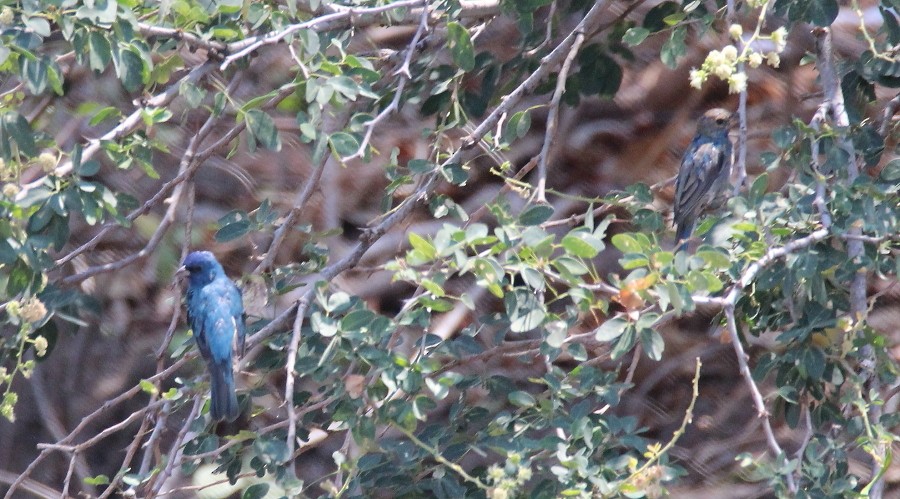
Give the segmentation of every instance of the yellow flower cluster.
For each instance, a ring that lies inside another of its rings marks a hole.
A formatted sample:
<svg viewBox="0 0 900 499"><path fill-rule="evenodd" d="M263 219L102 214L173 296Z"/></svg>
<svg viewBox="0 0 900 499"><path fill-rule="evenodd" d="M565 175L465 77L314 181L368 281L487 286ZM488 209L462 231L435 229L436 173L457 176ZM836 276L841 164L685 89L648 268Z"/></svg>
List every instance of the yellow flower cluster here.
<svg viewBox="0 0 900 499"><path fill-rule="evenodd" d="M739 93L746 90L748 79L746 72L738 71L738 63L745 62L752 68L758 68L764 61L770 66L776 68L781 64L779 54L786 48L787 31L783 26L770 34L767 38L775 44L775 49L765 54L759 52L752 49L749 43L745 45L743 51L739 52L736 46L729 45L720 50L714 50L709 53L700 68L695 68L690 71L690 85L699 90L705 81L712 75L728 83L729 87L729 93ZM743 35L743 27L734 23L729 29L729 35L736 40L740 40Z"/></svg>

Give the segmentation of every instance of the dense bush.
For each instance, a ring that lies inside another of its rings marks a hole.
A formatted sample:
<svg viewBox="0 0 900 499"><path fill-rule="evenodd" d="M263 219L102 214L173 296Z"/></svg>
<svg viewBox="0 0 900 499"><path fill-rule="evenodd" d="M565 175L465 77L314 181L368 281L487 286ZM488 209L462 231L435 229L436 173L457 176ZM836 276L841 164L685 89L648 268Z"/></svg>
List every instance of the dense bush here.
<svg viewBox="0 0 900 499"><path fill-rule="evenodd" d="M783 497L883 496L896 435L896 400L895 330L874 327L867 318L897 296L900 167L894 91L900 84L898 2L846 9L854 24L842 40L861 35L865 48L852 59L835 47L837 1L638 2L529 0L173 1L6 1L0 9L2 82L0 268L3 279L2 414L12 423L25 396L41 411L45 387L26 388L43 362L52 363L69 336L108 345L122 303L135 310L123 343L140 351L139 380L80 411L67 405L68 423L55 427L25 468L0 478L12 493L158 496L177 490L214 497L344 496L467 497L659 497L689 474L673 450L694 424L705 373L699 354L679 356L687 371L674 424L652 429L622 401L635 395L636 369L672 358L671 325L693 316L729 344L754 423L765 435L766 453L730 447L733 472ZM244 415L236 424L209 424L206 380L170 280L179 259L199 246L218 253L244 290L250 335L238 378ZM735 190L725 206L704 216L690 250L674 252L667 203L678 153L661 162L675 129L694 133L685 117L712 103L737 108ZM589 142L584 152L568 150L574 110L618 105L613 123L638 115L622 104L648 83L635 76L654 63L695 97L671 96L666 111L615 143ZM767 130L764 78L777 78L814 72L813 111ZM604 162L636 145L660 182L638 174L594 188ZM78 372L88 372L127 356L127 349L78 358ZM152 274L137 298L121 298L114 285L142 271ZM747 155L754 133L771 141L759 154ZM590 174L575 169L578 154L587 155ZM666 129L652 148L641 140ZM312 448L331 460L304 458Z"/></svg>

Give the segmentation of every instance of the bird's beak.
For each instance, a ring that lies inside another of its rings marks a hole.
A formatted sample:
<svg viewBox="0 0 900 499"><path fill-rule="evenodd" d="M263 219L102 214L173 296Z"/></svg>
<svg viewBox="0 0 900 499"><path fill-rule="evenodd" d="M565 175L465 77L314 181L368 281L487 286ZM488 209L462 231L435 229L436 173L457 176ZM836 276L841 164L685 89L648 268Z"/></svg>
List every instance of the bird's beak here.
<svg viewBox="0 0 900 499"><path fill-rule="evenodd" d="M178 268L178 269L175 273L175 279L180 281L187 277L189 275L189 271L188 270L185 266L182 266Z"/></svg>

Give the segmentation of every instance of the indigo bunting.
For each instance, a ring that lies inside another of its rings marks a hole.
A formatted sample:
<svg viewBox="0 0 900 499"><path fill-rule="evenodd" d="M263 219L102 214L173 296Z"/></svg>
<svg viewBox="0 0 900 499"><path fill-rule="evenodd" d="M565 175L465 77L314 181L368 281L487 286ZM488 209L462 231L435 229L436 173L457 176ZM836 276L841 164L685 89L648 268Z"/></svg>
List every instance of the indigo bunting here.
<svg viewBox="0 0 900 499"><path fill-rule="evenodd" d="M205 251L197 251L188 254L176 275L189 277L186 295L187 316L199 350L206 363L210 376L210 415L213 420L235 420L240 412L235 391L232 358L235 349L242 356L245 339L245 318L240 291L228 277L212 253Z"/></svg>
<svg viewBox="0 0 900 499"><path fill-rule="evenodd" d="M728 136L729 129L731 125L731 113L725 109L716 108L707 111L698 121L697 131L682 159L677 178L674 205L674 220L676 227L676 239L681 245L680 249L684 250L687 246L686 242L693 230L697 217L708 204L729 185L732 162L732 144Z"/></svg>

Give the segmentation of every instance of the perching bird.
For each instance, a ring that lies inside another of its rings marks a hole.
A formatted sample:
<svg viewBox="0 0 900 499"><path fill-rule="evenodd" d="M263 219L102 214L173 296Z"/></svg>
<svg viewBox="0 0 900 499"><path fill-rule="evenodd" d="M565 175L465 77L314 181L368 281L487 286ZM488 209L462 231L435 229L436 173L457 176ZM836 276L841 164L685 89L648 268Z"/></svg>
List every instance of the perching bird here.
<svg viewBox="0 0 900 499"><path fill-rule="evenodd" d="M186 295L187 316L199 350L207 365L210 376L210 415L213 420L235 420L240 413L235 391L232 360L235 349L242 356L245 339L245 320L241 294L239 290L226 274L212 253L205 251L197 251L188 254L176 275L188 275L188 283Z"/></svg>
<svg viewBox="0 0 900 499"><path fill-rule="evenodd" d="M697 131L682 159L677 179L674 206L674 220L676 227L676 239L681 245L680 249L684 250L687 245L686 241L691 235L697 218L703 209L707 205L730 184L730 178L732 163L732 144L728 136L729 129L731 125L731 113L725 109L716 108L707 111L698 121Z"/></svg>

